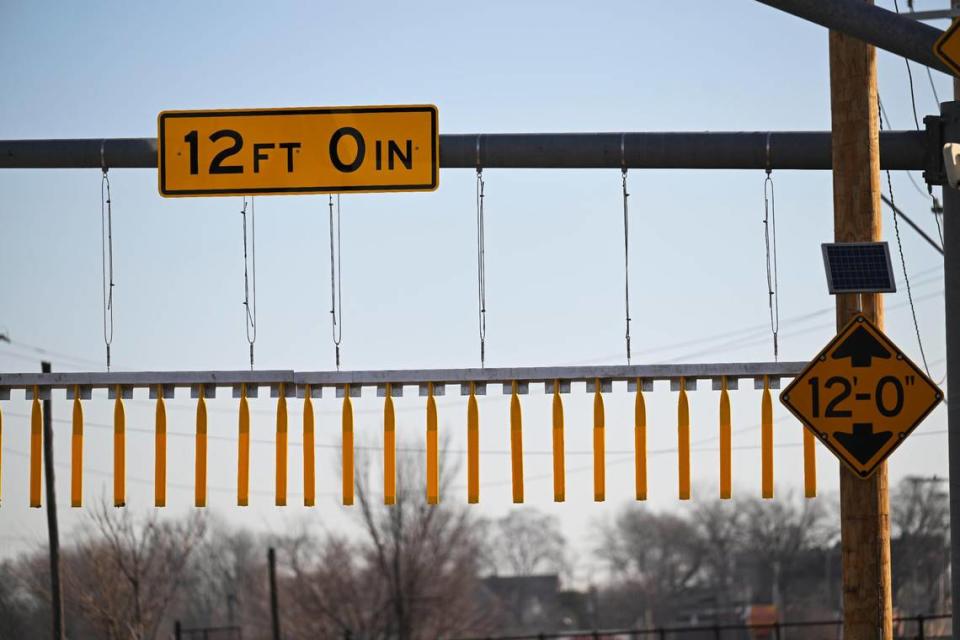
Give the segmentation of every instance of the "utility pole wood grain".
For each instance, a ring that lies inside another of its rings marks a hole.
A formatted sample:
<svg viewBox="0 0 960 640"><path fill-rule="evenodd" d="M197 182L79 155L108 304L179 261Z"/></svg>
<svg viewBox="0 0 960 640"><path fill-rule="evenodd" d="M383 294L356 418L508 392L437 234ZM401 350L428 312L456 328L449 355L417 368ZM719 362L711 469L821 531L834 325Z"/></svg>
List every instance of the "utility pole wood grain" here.
<svg viewBox="0 0 960 640"><path fill-rule="evenodd" d="M835 242L876 241L881 240L879 132L875 47L831 30L829 38L831 95ZM843 582L843 637L847 640L889 640L892 636L892 617L887 466L885 462L870 479L862 480L844 466L840 466L842 570ZM883 301L879 294L837 295L837 327L842 328L859 309L880 328L883 322Z"/></svg>

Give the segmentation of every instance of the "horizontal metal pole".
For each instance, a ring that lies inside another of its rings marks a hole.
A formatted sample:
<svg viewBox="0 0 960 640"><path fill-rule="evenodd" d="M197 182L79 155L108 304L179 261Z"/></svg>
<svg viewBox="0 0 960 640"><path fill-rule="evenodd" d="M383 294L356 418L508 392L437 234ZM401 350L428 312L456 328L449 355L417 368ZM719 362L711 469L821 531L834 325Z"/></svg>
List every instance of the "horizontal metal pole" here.
<svg viewBox="0 0 960 640"><path fill-rule="evenodd" d="M440 136L440 167L445 168L514 168L569 169L594 168L669 169L764 169L831 170L831 133L815 132L678 132L446 134ZM113 138L109 139L0 140L0 168L157 168L157 143L155 138ZM927 168L927 134L916 131L889 131L880 133L881 168L895 170L922 170Z"/></svg>
<svg viewBox="0 0 960 640"><path fill-rule="evenodd" d="M762 380L765 375L777 384L781 378L791 378L800 373L806 362L758 362L754 363L709 363L602 366L393 370L296 372L288 370L262 371L101 372L29 373L0 373L0 398L8 398L10 389L25 389L31 392L34 387L46 394L51 389L121 389L125 395L133 388L163 389L168 398L173 388L196 388L236 387L244 383L251 387L288 385L288 395L309 385L314 392L324 388L342 389L347 384L356 390L363 387L381 387L389 383L393 385L498 384L547 382L640 381L647 383L657 380L680 381L717 380L726 376L731 383L741 379Z"/></svg>
<svg viewBox="0 0 960 640"><path fill-rule="evenodd" d="M762 3L833 30L843 33L918 63L951 75L951 71L933 53L934 42L942 35L943 31L862 0L757 0Z"/></svg>
<svg viewBox="0 0 960 640"><path fill-rule="evenodd" d="M949 8L951 9L921 11L905 12L899 15L915 20L925 20L948 19L955 17L960 16L960 8Z"/></svg>

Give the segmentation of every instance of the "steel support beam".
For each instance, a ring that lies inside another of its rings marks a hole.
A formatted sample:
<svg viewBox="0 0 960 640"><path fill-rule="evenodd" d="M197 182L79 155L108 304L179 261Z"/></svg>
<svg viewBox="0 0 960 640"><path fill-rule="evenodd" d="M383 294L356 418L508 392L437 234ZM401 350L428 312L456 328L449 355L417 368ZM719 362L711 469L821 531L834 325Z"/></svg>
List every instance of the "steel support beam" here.
<svg viewBox="0 0 960 640"><path fill-rule="evenodd" d="M766 169L831 170L831 134L827 132L627 132L623 133L445 134L440 136L440 166L444 168L514 168L567 169L605 168L669 169ZM107 139L0 140L0 169L25 168L65 169L72 168L157 168L157 142L155 138L111 138ZM938 161L940 151L930 152L926 133L914 131L881 132L881 163L885 170L925 170Z"/></svg>
<svg viewBox="0 0 960 640"><path fill-rule="evenodd" d="M951 71L933 54L934 43L943 34L940 30L861 0L757 0L762 3L838 32L842 33L918 63L951 75Z"/></svg>
<svg viewBox="0 0 960 640"><path fill-rule="evenodd" d="M196 388L239 387L242 383L250 387L271 386L276 394L278 385L285 385L289 396L309 385L314 395L323 388L340 389L349 384L355 393L362 387L383 387L388 383L401 387L405 385L485 384L538 383L603 382L624 381L634 383L639 380L648 385L655 381L670 381L676 385L682 377L689 388L695 388L698 380L719 380L725 376L733 389L740 379L762 380L766 375L775 387L781 378L793 378L804 368L805 362L759 362L755 363L711 363L500 368L297 372L290 370L258 371L88 372L59 372L47 374L23 373L0 373L0 400L9 398L11 390L24 389L32 399L34 386L42 397L49 397L51 389L63 389L72 395L74 388L79 388L83 397L88 397L91 389L108 389L113 393L119 388L126 397L133 388L147 388L153 394L162 389L165 396L170 397L174 388Z"/></svg>
<svg viewBox="0 0 960 640"><path fill-rule="evenodd" d="M944 185L943 189L944 281L946 343L947 397L954 402L947 404L949 484L951 547L951 566L952 588L955 614L952 623L952 638L960 638L960 617L957 604L960 600L960 399L960 323L960 191ZM960 102L948 102L941 105L944 127L944 142L960 142Z"/></svg>

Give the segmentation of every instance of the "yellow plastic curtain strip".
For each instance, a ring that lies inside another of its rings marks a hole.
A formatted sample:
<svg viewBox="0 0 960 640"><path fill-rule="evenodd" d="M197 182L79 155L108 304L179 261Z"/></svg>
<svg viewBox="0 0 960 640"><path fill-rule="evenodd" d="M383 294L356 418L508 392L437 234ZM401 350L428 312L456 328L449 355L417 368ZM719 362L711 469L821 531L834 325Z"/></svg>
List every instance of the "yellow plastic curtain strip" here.
<svg viewBox="0 0 960 640"><path fill-rule="evenodd" d="M804 481L805 497L810 498L816 497L817 493L817 478L816 463L815 438L813 433L808 429L802 426L803 436Z"/></svg>
<svg viewBox="0 0 960 640"><path fill-rule="evenodd" d="M396 503L396 421L394 404L392 398L392 385L388 383L386 387L386 395L384 403L384 423L383 427L384 447L384 505L392 505Z"/></svg>
<svg viewBox="0 0 960 640"><path fill-rule="evenodd" d="M511 464L513 499L513 503L522 503L524 499L523 472L522 445L522 423L521 406L518 394L518 383L513 380L510 409L511 451Z"/></svg>
<svg viewBox="0 0 960 640"><path fill-rule="evenodd" d="M199 388L196 418L195 463L195 507L206 507L207 445L207 415L203 384Z"/></svg>
<svg viewBox="0 0 960 640"><path fill-rule="evenodd" d="M342 413L342 501L344 505L352 505L354 501L354 461L353 438L353 412L348 383L344 388L344 397Z"/></svg>
<svg viewBox="0 0 960 640"><path fill-rule="evenodd" d="M428 392L426 414L427 474L427 503L432 505L439 504L439 478L437 409L434 394L433 384L428 382Z"/></svg>
<svg viewBox="0 0 960 640"><path fill-rule="evenodd" d="M467 440L468 456L467 465L468 503L475 504L479 502L479 424L478 405L475 393L475 383L470 382L470 394L468 399L467 422Z"/></svg>
<svg viewBox="0 0 960 640"><path fill-rule="evenodd" d="M685 389L685 379L681 377L678 404L678 452L679 500L690 500L690 439L689 408L687 396Z"/></svg>
<svg viewBox="0 0 960 640"><path fill-rule="evenodd" d="M80 400L79 386L74 386L74 397L72 415L71 474L71 507L82 507L83 431L83 412Z"/></svg>
<svg viewBox="0 0 960 640"><path fill-rule="evenodd" d="M42 445L42 417L38 386L33 386L33 400L31 409L30 468L29 496L31 508L39 508L41 504L41 467Z"/></svg>
<svg viewBox="0 0 960 640"><path fill-rule="evenodd" d="M720 499L730 499L732 495L732 470L731 466L732 450L732 439L731 410L727 379L724 375L722 379L722 385L720 399L719 417L720 467Z"/></svg>
<svg viewBox="0 0 960 640"><path fill-rule="evenodd" d="M122 389L118 384L115 391L114 420L114 506L120 507L125 505L125 412L122 397Z"/></svg>
<svg viewBox="0 0 960 640"><path fill-rule="evenodd" d="M762 485L761 490L763 499L772 499L774 494L773 467L774 463L773 452L773 408L768 376L764 376L764 384L762 396L761 419L761 461Z"/></svg>
<svg viewBox="0 0 960 640"><path fill-rule="evenodd" d="M237 502L238 506L249 506L249 458L250 436L250 417L246 385L241 383L241 396L239 405L238 426L238 461Z"/></svg>
<svg viewBox="0 0 960 640"><path fill-rule="evenodd" d="M288 442L288 423L286 399L286 385L282 383L279 386L279 395L277 405L276 432L276 491L275 502L276 506L285 506L287 498L287 464Z"/></svg>
<svg viewBox="0 0 960 640"><path fill-rule="evenodd" d="M594 501L601 502L605 500L605 423L604 407L601 390L601 382L598 378L595 382L594 407L594 426L593 430L594 450Z"/></svg>
<svg viewBox="0 0 960 640"><path fill-rule="evenodd" d="M647 499L647 453L646 449L647 433L645 402L642 391L642 381L638 378L636 382L635 421L635 471L636 497L638 501Z"/></svg>
<svg viewBox="0 0 960 640"><path fill-rule="evenodd" d="M303 416L303 460L304 506L312 507L316 504L315 481L315 444L314 413L311 398L311 391L310 386L306 384L305 389Z"/></svg>
<svg viewBox="0 0 960 640"><path fill-rule="evenodd" d="M562 400L560 393L560 381L555 379L552 404L553 466L554 492L554 502L565 502L565 454L564 431L564 416Z"/></svg>
<svg viewBox="0 0 960 640"><path fill-rule="evenodd" d="M155 507L164 507L166 503L166 413L162 385L157 386L157 399L155 417Z"/></svg>

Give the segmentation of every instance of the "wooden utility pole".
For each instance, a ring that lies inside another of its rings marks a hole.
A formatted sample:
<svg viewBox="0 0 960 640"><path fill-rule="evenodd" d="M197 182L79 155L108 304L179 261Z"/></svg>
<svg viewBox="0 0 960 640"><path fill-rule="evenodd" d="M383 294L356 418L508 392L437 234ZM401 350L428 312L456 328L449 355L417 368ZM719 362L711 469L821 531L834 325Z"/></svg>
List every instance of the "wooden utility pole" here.
<svg viewBox="0 0 960 640"><path fill-rule="evenodd" d="M49 398L43 400L43 445L47 507L48 541L50 562L51 584L52 636L54 640L62 640L65 636L64 631L62 594L60 578L60 565L59 540L54 465L52 421L52 402ZM46 373L51 373L51 363L44 361L41 365L41 372Z"/></svg>
<svg viewBox="0 0 960 640"><path fill-rule="evenodd" d="M879 134L876 59L875 47L832 30L829 36L832 126L832 154L834 205L834 234L836 242L876 241L881 240ZM843 602L843 636L845 640L888 640L892 638L892 615L887 464L883 463L870 479L862 480L844 465L840 465L841 523ZM838 330L860 310L880 328L883 322L883 301L879 294L848 294L836 296Z"/></svg>

